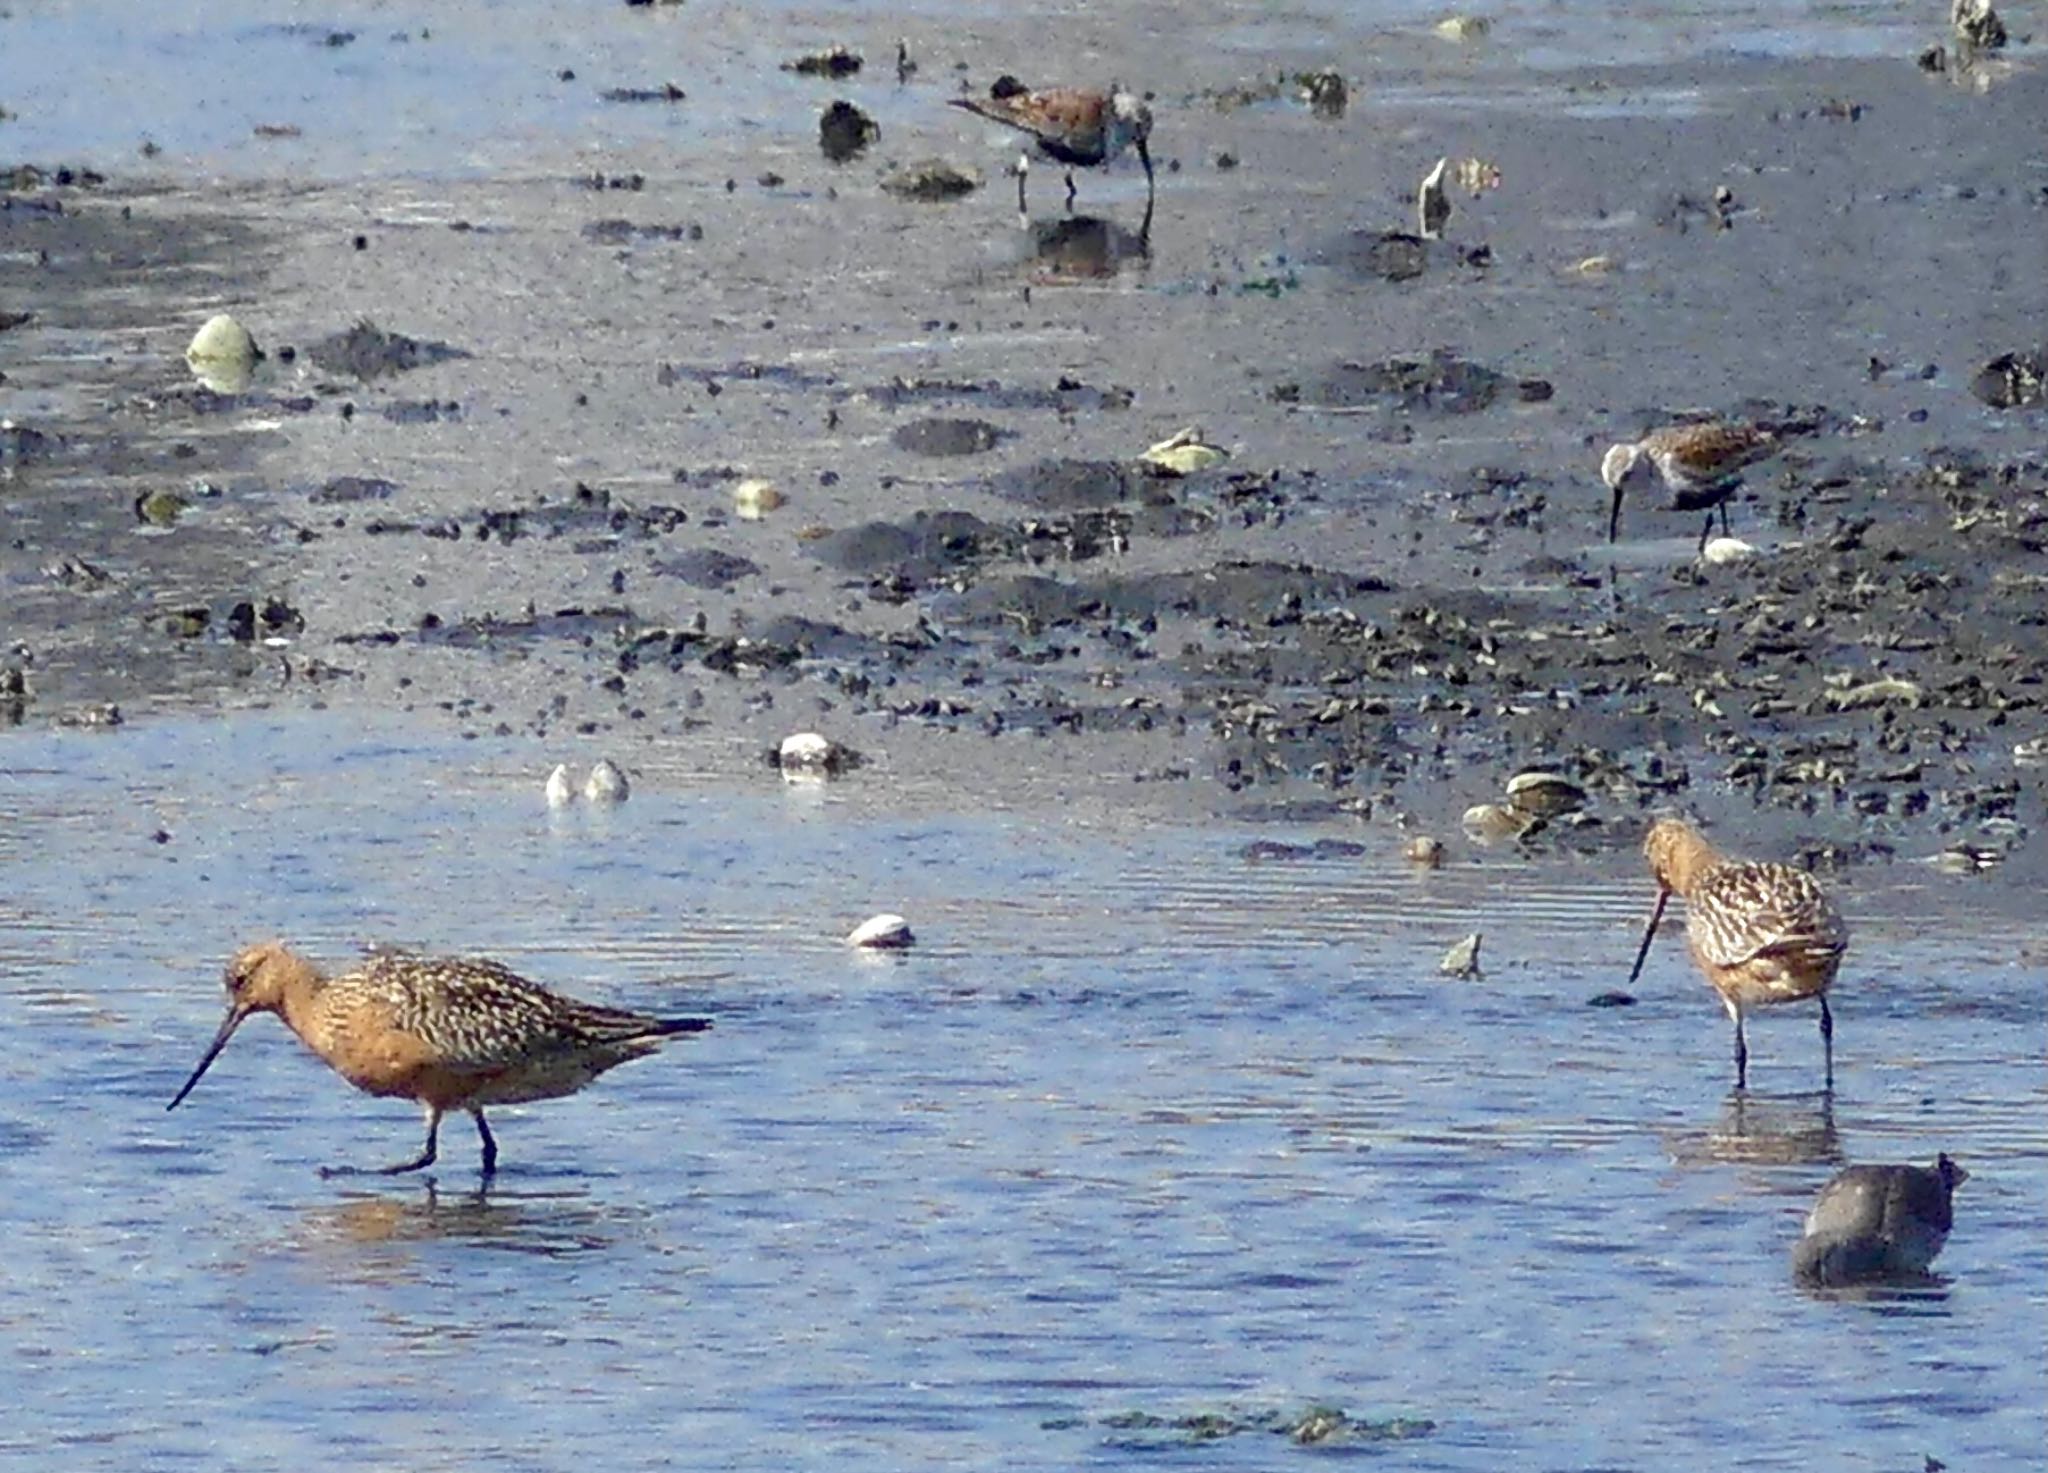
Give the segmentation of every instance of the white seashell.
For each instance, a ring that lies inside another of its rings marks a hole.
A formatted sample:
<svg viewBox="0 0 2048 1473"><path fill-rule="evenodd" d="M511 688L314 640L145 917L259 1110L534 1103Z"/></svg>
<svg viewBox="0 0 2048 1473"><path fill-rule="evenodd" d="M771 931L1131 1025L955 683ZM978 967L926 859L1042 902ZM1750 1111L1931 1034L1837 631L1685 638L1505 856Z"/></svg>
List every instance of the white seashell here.
<svg viewBox="0 0 2048 1473"><path fill-rule="evenodd" d="M1729 565L1755 556L1759 550L1754 546L1734 537L1723 536L1714 538L1707 542L1700 554L1702 561L1712 565Z"/></svg>
<svg viewBox="0 0 2048 1473"><path fill-rule="evenodd" d="M574 793L569 770L566 764L558 764L547 779L544 790L547 803L550 808L559 808L567 806L573 801Z"/></svg>
<svg viewBox="0 0 2048 1473"><path fill-rule="evenodd" d="M594 803L617 803L625 801L629 795L630 786L624 773L609 759L600 759L590 773L584 788L584 795L587 801Z"/></svg>
<svg viewBox="0 0 2048 1473"><path fill-rule="evenodd" d="M766 479L751 478L740 481L733 489L734 513L743 520L762 520L769 513L783 506L787 499L782 491Z"/></svg>
<svg viewBox="0 0 2048 1473"><path fill-rule="evenodd" d="M786 737L778 748L777 763L784 771L812 772L829 771L837 767L843 759L843 750L827 738L815 732L803 732Z"/></svg>
<svg viewBox="0 0 2048 1473"><path fill-rule="evenodd" d="M252 335L232 315L218 314L205 321L185 351L188 362L253 363L260 354Z"/></svg>
<svg viewBox="0 0 2048 1473"><path fill-rule="evenodd" d="M872 917L854 929L845 939L848 945L859 948L876 949L903 949L914 944L915 938L905 917L890 913L883 913Z"/></svg>
<svg viewBox="0 0 2048 1473"><path fill-rule="evenodd" d="M1161 474L1172 477L1182 477L1192 475L1226 461L1229 457L1227 452L1204 442L1201 431L1194 427L1187 427L1168 438L1149 447L1139 459Z"/></svg>

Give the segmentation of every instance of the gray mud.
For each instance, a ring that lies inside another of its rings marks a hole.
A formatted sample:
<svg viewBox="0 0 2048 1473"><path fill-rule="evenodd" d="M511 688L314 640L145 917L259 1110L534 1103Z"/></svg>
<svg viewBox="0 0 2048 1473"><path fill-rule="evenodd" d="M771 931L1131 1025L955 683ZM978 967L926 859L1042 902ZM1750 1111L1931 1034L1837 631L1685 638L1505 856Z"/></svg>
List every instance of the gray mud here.
<svg viewBox="0 0 2048 1473"><path fill-rule="evenodd" d="M1532 764L1568 773L1593 793L1590 813L1528 842L1627 846L1653 806L1731 816L1819 862L1957 854L2040 877L2021 840L2038 825L2048 637L2039 618L2048 470L2022 326L2048 315L2038 131L2048 88L2026 63L1980 88L1922 74L1902 55L1564 63L1404 35L1342 95L1265 82L1313 60L1279 28L1153 77L1163 183L1149 223L1136 170L1083 171L1077 217L1042 174L1026 229L980 127L947 111L943 45L902 81L876 66L831 83L881 121L872 157L833 164L815 149L816 81L778 80L772 120L673 147L644 115L717 116L734 78L601 79L661 90L613 145L469 177L196 184L148 167L20 178L4 204L10 301L29 315L7 331L7 634L30 722L173 704L315 703L454 710L466 730L603 737L642 764L724 768L809 725L892 758L901 777L996 793L1030 740L1029 769L1178 811L1346 812L1441 830ZM1695 519L1636 500L1610 549L1595 466L1605 443L1700 410L1795 427L1788 451L1750 477L1729 517L1760 555L1733 567L1694 563ZM177 354L193 325L227 305L271 354L248 391L222 395L189 382ZM1439 153L1487 160L1503 186L1455 200L1446 240L1413 238L1412 184ZM984 168L988 187L943 206L896 200L877 181L903 160L938 152ZM1188 423L1233 452L1225 465L1182 481L1148 475L1136 454ZM788 499L760 522L734 514L742 476L767 476Z"/></svg>

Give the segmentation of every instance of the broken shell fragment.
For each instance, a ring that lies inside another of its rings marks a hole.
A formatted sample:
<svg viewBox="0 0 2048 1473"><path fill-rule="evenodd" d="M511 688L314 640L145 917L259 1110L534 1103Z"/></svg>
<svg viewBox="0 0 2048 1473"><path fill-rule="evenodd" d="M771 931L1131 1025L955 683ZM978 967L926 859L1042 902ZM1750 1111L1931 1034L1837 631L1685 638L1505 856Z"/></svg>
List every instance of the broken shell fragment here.
<svg viewBox="0 0 2048 1473"><path fill-rule="evenodd" d="M1139 459L1157 473L1170 477L1185 477L1220 464L1229 458L1227 452L1204 442L1199 428L1187 427L1168 438L1149 447Z"/></svg>
<svg viewBox="0 0 2048 1473"><path fill-rule="evenodd" d="M1448 950L1439 964L1439 971L1444 975L1464 980L1478 979L1481 975L1479 956L1482 939L1481 933L1475 933L1469 935Z"/></svg>
<svg viewBox="0 0 2048 1473"><path fill-rule="evenodd" d="M1737 563L1754 557L1759 549L1740 539L1728 536L1721 536L1709 540L1701 550L1701 560L1709 565L1722 566Z"/></svg>
<svg viewBox="0 0 2048 1473"><path fill-rule="evenodd" d="M1505 792L1513 809L1522 814L1537 817L1551 817L1573 812L1584 806L1588 796L1583 788L1558 774L1539 771L1528 771L1515 776L1506 786Z"/></svg>
<svg viewBox="0 0 2048 1473"><path fill-rule="evenodd" d="M547 779L544 790L546 801L550 808L562 808L573 802L574 792L569 770L566 764L558 764Z"/></svg>
<svg viewBox="0 0 2048 1473"><path fill-rule="evenodd" d="M593 768L585 784L584 795L587 801L596 804L610 804L624 802L629 795L630 786L624 772L608 759L601 759Z"/></svg>
<svg viewBox="0 0 2048 1473"><path fill-rule="evenodd" d="M907 948L915 943L915 937L908 922L903 916L891 913L883 913L872 917L855 928L845 939L849 946L874 950Z"/></svg>
<svg viewBox="0 0 2048 1473"><path fill-rule="evenodd" d="M1474 40L1486 35L1490 29L1490 21L1483 17L1453 14L1439 21L1433 28L1436 34L1443 39L1459 42Z"/></svg>

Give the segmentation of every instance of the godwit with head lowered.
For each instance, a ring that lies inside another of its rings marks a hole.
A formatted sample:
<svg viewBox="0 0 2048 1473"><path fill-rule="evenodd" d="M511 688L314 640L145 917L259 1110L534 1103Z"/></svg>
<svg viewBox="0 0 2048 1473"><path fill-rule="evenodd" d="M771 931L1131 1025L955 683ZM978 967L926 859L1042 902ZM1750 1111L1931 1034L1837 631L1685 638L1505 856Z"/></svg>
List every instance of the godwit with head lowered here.
<svg viewBox="0 0 2048 1473"><path fill-rule="evenodd" d="M1066 167L1067 207L1071 212L1076 194L1072 168L1103 166L1134 146L1146 174L1148 186L1148 222L1156 183L1147 145L1153 121L1150 109L1136 96L1113 85L1108 91L1067 86L1033 92L1005 77L987 98L953 98L949 104L1031 135L1040 153ZM1026 213L1025 184L1030 162L1028 153L1020 158L1018 172L1019 212Z"/></svg>
<svg viewBox="0 0 2048 1473"><path fill-rule="evenodd" d="M1902 1165L1864 1165L1844 1169L1826 1184L1805 1221L1804 1234L1792 1252L1795 1278L1807 1283L1828 1286L1881 1278L1923 1275L1941 1250L1952 1225L1952 1193L1970 1174L1943 1153L1931 1168Z"/></svg>
<svg viewBox="0 0 2048 1473"><path fill-rule="evenodd" d="M1714 509L1720 508L1724 536L1728 530L1726 503L1741 483L1742 471L1776 454L1780 440L1774 432L1741 424L1710 422L1670 426L1650 432L1636 442L1611 445L1603 458L1601 476L1612 495L1609 541L1616 541L1624 493L1629 486L1659 478L1669 496L1668 506L1674 510L1708 512L1699 545L1703 550L1712 528Z"/></svg>
<svg viewBox="0 0 2048 1473"><path fill-rule="evenodd" d="M1639 976L1669 897L1675 893L1687 903L1687 947L1734 1022L1738 1089L1746 1088L1745 1014L1748 1008L1813 998L1818 1000L1826 1060L1826 1086L1832 1091L1832 1019L1826 995L1837 974L1848 939L1847 927L1830 899L1810 874L1780 864L1725 859L1690 825L1673 817L1653 823L1643 848L1658 886L1656 903L1631 972L1631 984Z"/></svg>
<svg viewBox="0 0 2048 1473"><path fill-rule="evenodd" d="M418 1158L374 1170L386 1174L420 1170L436 1161L438 1127L445 1112L462 1108L472 1116L480 1134L484 1176L494 1172L498 1149L483 1112L485 1106L530 1102L573 1094L614 1066L657 1050L668 1035L703 1031L712 1025L705 1018L660 1018L563 998L491 961L382 954L343 974L326 977L310 962L274 940L240 950L225 969L228 1014L190 1077L167 1108L174 1108L189 1094L244 1019L257 1012L272 1012L335 1071L368 1094L413 1099L426 1109L427 1139ZM323 1175L349 1173L345 1167L323 1169Z"/></svg>

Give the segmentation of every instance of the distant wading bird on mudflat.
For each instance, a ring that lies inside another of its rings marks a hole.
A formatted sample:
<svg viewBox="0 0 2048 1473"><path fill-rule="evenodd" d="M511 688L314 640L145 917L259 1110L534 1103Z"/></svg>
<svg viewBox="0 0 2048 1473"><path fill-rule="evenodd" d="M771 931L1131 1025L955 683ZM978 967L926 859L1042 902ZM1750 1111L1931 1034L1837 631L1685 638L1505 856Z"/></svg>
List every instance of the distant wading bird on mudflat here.
<svg viewBox="0 0 2048 1473"><path fill-rule="evenodd" d="M1155 197L1155 177L1147 146L1153 122L1150 110L1140 98L1115 86L1108 90L1065 87L1030 92L1006 77L987 98L965 97L950 99L949 104L1031 135L1040 154L1066 167L1066 206L1071 212L1076 196L1073 168L1104 166L1134 146L1148 179L1147 219ZM1026 184L1030 155L1021 155L1018 168L1019 212L1026 213Z"/></svg>
<svg viewBox="0 0 2048 1473"><path fill-rule="evenodd" d="M1699 544L1703 551L1712 529L1714 509L1719 508L1724 535L1728 532L1727 502L1742 483L1742 472L1777 453L1780 441L1773 431L1723 421L1670 426L1652 431L1635 442L1612 444L1603 457L1600 476L1611 492L1609 543L1617 539L1624 493L1632 486L1659 479L1668 495L1667 506L1676 511L1705 511L1707 516Z"/></svg>
<svg viewBox="0 0 2048 1473"><path fill-rule="evenodd" d="M1826 1061L1826 1087L1832 1091L1832 1018L1826 994L1837 974L1848 940L1847 927L1827 894L1811 875L1778 863L1724 859L1693 826L1673 817L1654 822L1643 847L1659 891L1630 976L1631 985L1639 977L1669 898L1675 893L1686 902L1687 947L1734 1023L1738 1090L1746 1087L1747 1046L1744 1020L1748 1008L1817 999Z"/></svg>
<svg viewBox="0 0 2048 1473"><path fill-rule="evenodd" d="M449 1110L465 1109L477 1123L486 1178L496 1170L497 1146L483 1113L485 1106L531 1102L571 1095L616 1065L656 1051L670 1035L708 1030L708 1018L660 1018L561 997L489 960L381 954L340 975L328 976L278 941L244 947L225 968L228 1014L194 1071L166 1109L175 1108L194 1088L243 1020L257 1012L273 1012L324 1062L366 1094L412 1099L425 1107L426 1143L418 1158L368 1171L386 1175L418 1170L435 1163L439 1122ZM359 1168L323 1168L323 1175L350 1174Z"/></svg>

